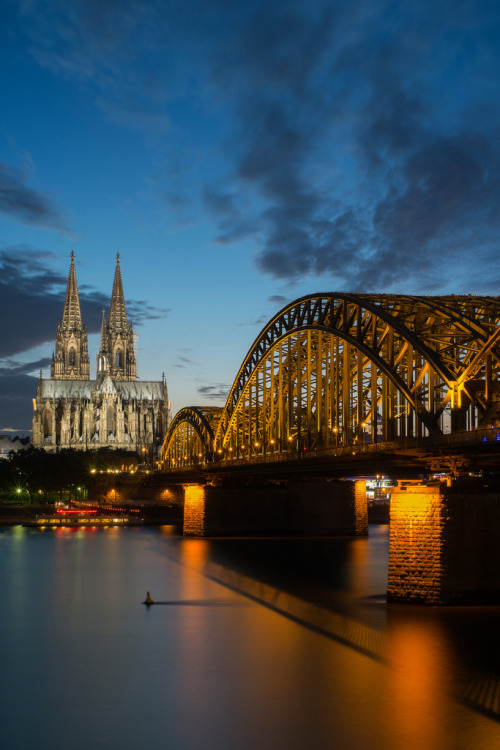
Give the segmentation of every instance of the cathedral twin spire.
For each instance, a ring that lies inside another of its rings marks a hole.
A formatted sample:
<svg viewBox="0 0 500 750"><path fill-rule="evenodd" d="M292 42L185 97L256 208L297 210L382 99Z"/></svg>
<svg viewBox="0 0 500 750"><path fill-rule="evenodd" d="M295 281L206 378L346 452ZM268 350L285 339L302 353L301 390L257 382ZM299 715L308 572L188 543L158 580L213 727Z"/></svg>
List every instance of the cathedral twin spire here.
<svg viewBox="0 0 500 750"><path fill-rule="evenodd" d="M107 326L104 311L101 326L101 340L99 353L97 357L97 379L102 379L108 374L114 379L136 380L136 363L134 347L134 334L132 326L128 326L120 265L120 256L117 252L115 273L111 298L109 316Z"/></svg>
<svg viewBox="0 0 500 750"><path fill-rule="evenodd" d="M90 366L88 354L88 342L87 327L82 325L80 306L74 261L74 253L72 250L62 321L57 327L55 352L52 357L51 368L51 379L88 379L90 375Z"/></svg>
<svg viewBox="0 0 500 750"><path fill-rule="evenodd" d="M71 255L71 260L62 320L61 328L64 330L80 330L82 326L80 307L74 260L74 253L72 250Z"/></svg>
<svg viewBox="0 0 500 750"><path fill-rule="evenodd" d="M127 331L127 319L120 267L120 256L117 252L116 261L117 261L116 266L111 299L109 317L109 327L118 330Z"/></svg>
<svg viewBox="0 0 500 750"><path fill-rule="evenodd" d="M120 257L118 252L111 300L109 316L107 325L104 310L101 328L101 337L99 353L97 357L97 376L100 381L108 374L115 379L136 380L136 363L134 347L134 335L132 326L128 326L120 267ZM82 325L80 306L74 261L74 251L72 253L61 325L58 324L56 338L56 350L52 357L51 377L55 379L69 379L88 380L90 376L87 327Z"/></svg>

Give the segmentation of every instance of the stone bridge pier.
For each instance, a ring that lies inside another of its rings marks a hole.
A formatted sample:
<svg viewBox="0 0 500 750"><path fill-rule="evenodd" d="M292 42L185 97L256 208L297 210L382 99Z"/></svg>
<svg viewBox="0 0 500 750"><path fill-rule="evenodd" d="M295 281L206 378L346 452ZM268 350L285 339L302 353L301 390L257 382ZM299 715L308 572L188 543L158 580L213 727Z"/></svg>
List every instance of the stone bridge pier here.
<svg viewBox="0 0 500 750"><path fill-rule="evenodd" d="M188 484L184 486L185 492L183 534L188 535L204 536L249 535L304 535L311 536L364 535L368 533L366 486L364 481L295 481L288 480L277 483L243 484Z"/></svg>
<svg viewBox="0 0 500 750"><path fill-rule="evenodd" d="M391 494L389 569L388 578L388 601L434 605L448 605L500 603L500 550L498 544L498 530L500 526L500 494L481 484L458 483L448 486L442 482L423 484L416 482L401 482Z"/></svg>

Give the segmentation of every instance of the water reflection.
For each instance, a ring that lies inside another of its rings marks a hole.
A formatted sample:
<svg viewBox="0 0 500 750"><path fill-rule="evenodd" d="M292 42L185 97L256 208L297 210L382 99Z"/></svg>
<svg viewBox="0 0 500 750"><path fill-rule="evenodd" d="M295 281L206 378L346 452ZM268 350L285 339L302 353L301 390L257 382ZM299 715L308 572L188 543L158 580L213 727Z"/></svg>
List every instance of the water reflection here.
<svg viewBox="0 0 500 750"><path fill-rule="evenodd" d="M320 543L316 540L196 540L194 547L187 545L182 554L183 564L196 569L211 579L307 627L385 664L388 668L391 706L395 731L403 744L419 736L425 747L442 747L444 718L453 699L500 721L500 679L484 670L492 667L491 651L486 650L474 668L463 666L463 655L472 651L470 641L457 650L454 636L462 631L461 614L475 612L476 644L485 636L494 649L497 640L490 628L482 628L487 621L499 623L500 608L485 608L481 612L472 608L440 609L386 605L382 592L386 581L386 547L388 527L374 527L371 539L336 540ZM333 551L333 571L326 560L328 547ZM258 576L246 575L251 568L258 571ZM309 582L306 590L303 586L303 578ZM274 579L280 586L270 585Z"/></svg>
<svg viewBox="0 0 500 750"><path fill-rule="evenodd" d="M449 730L446 719L448 711L448 698L453 681L452 666L445 640L437 622L421 622L417 620L398 617L395 622L390 623L389 633L391 670L389 670L390 700L390 710L395 734L399 739L401 748L412 745L432 750L442 747Z"/></svg>
<svg viewBox="0 0 500 750"><path fill-rule="evenodd" d="M496 671L487 676L488 655L497 642L499 609L447 611L384 604L387 535L379 528L366 540L215 540L179 538L166 528L123 529L73 532L0 532L0 609L9 616L0 618L0 659L3 685L0 747L13 749L96 750L173 747L177 750L298 750L334 747L338 750L428 750L473 750L496 747L500 739L500 724L493 720L498 702ZM163 606L142 605L147 589Z"/></svg>

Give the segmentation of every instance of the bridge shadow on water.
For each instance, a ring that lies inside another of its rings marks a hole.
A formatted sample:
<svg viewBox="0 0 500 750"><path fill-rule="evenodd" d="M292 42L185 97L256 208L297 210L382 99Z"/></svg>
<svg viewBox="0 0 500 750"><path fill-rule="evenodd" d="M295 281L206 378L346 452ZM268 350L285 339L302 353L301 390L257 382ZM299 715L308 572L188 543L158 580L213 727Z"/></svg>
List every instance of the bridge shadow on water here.
<svg viewBox="0 0 500 750"><path fill-rule="evenodd" d="M373 526L369 539L339 537L334 539L268 538L177 539L167 552L173 559L254 602L267 607L303 626L387 666L403 694L418 701L423 693L429 696L444 691L465 705L500 722L500 655L497 648L500 607L461 607L441 608L405 605L387 605L385 595L388 552L387 526ZM156 603L171 606L232 606L233 602L222 599L201 600L189 599Z"/></svg>

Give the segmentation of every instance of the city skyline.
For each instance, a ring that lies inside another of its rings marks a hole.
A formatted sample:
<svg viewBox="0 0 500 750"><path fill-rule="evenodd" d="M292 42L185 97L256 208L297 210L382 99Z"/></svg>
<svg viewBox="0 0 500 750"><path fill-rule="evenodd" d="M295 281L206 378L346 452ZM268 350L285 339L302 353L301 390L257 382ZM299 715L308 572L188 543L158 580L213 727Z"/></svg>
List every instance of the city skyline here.
<svg viewBox="0 0 500 750"><path fill-rule="evenodd" d="M3 7L1 89L4 106L0 122L0 301L4 322L0 353L0 428L29 429L39 369L48 377L57 324L61 319L71 250L75 257L83 320L88 326L91 367L94 372L102 310L109 308L116 252L120 252L127 314L139 336L137 358L140 379L159 379L165 371L173 413L185 405L223 404L243 358L264 324L286 303L305 294L325 291L498 294L500 107L497 94L500 69L500 11L494 3L379 3L285 2L202 3L40 2L7 2Z"/></svg>

